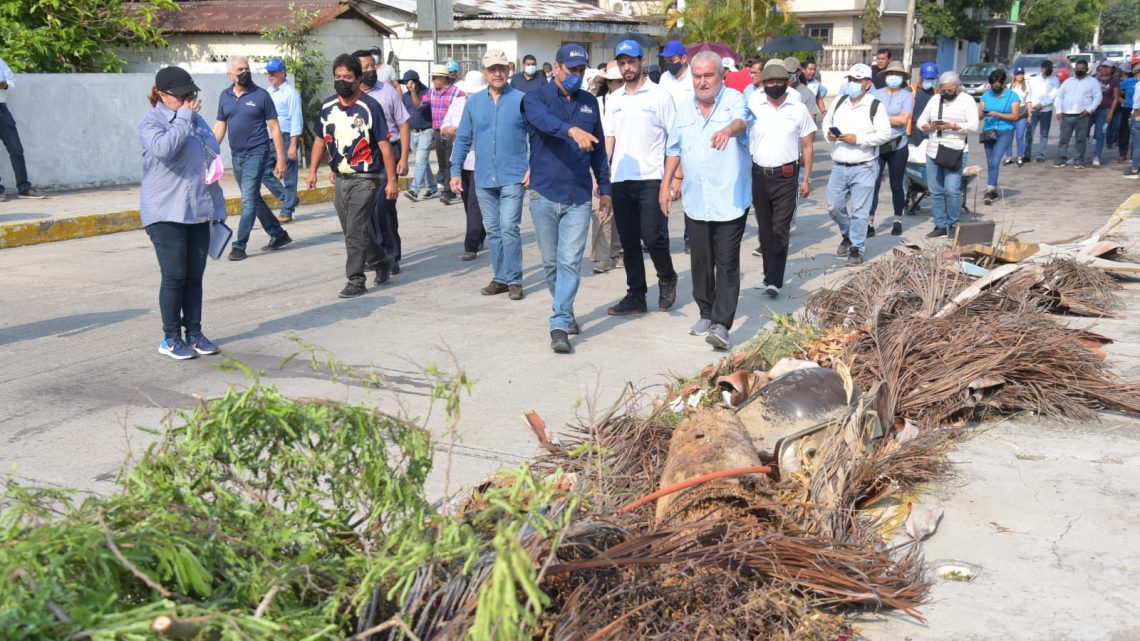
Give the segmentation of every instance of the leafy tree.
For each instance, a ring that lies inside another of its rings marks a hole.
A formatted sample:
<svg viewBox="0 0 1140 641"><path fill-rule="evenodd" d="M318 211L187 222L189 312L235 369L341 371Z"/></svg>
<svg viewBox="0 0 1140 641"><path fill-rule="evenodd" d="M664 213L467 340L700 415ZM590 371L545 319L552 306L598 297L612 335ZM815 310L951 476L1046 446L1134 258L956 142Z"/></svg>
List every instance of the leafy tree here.
<svg viewBox="0 0 1140 641"><path fill-rule="evenodd" d="M290 4L291 24L280 24L264 29L261 34L263 38L272 42L279 47L290 77L301 97L303 111L306 118L311 121L319 111L330 74L329 62L324 56L320 48L321 42L313 37L311 32L312 26L319 12L315 11L306 11L294 4ZM311 131L306 127L303 134L306 145L311 144Z"/></svg>
<svg viewBox="0 0 1140 641"><path fill-rule="evenodd" d="M862 39L864 43L877 43L881 37L882 33L882 18L879 12L879 0L865 0L862 18L863 25L862 30Z"/></svg>
<svg viewBox="0 0 1140 641"><path fill-rule="evenodd" d="M1018 43L1021 50L1033 52L1048 52L1068 48L1073 45L1084 46L1091 40L1101 13L1105 8L1106 0L1025 0L1022 5L1021 20L1027 25L1018 31Z"/></svg>
<svg viewBox="0 0 1140 641"><path fill-rule="evenodd" d="M173 0L142 0L127 8L121 0L0 0L0 55L15 72L116 72L122 70L127 63L114 52L127 48L141 48L167 45L162 30L156 25L160 12L178 10Z"/></svg>
<svg viewBox="0 0 1140 641"><path fill-rule="evenodd" d="M1112 0L1104 10L1101 16L1101 41L1107 43L1131 43L1140 38L1140 0Z"/></svg>
<svg viewBox="0 0 1140 641"><path fill-rule="evenodd" d="M708 2L689 2L684 11L677 11L674 0L665 0L661 8L665 16L665 26L668 33L687 42L711 41L726 44L745 57L751 57L766 40L783 35L799 33L799 23L789 9L789 0L712 0Z"/></svg>
<svg viewBox="0 0 1140 641"><path fill-rule="evenodd" d="M986 30L983 21L975 16L991 13L1008 15L1013 0L919 0L916 9L916 14L923 28L923 43L936 43L939 38L959 38L973 42L981 42L985 37Z"/></svg>

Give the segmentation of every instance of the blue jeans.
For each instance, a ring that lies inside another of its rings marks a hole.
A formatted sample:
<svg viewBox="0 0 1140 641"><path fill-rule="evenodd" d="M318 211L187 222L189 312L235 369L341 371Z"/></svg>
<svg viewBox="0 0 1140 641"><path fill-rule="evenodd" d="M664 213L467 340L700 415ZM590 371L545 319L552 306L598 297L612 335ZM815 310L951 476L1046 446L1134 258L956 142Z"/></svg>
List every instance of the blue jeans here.
<svg viewBox="0 0 1140 641"><path fill-rule="evenodd" d="M1014 143L1005 155L1005 157L1022 158L1027 156L1026 149L1026 131L1028 126L1026 118L1021 118L1014 123L1014 136L1013 141Z"/></svg>
<svg viewBox="0 0 1140 641"><path fill-rule="evenodd" d="M263 229L272 237L279 237L285 232L262 197L260 190L266 173L271 172L276 158L274 149L270 148L263 153L243 156L235 155L232 159L234 175L241 192L241 212L237 237L232 244L233 249L240 249L244 251L253 228L255 218L260 222Z"/></svg>
<svg viewBox="0 0 1140 641"><path fill-rule="evenodd" d="M538 245L542 258L546 284L553 298L552 313L549 322L549 331L560 330L567 331L574 320L573 304L580 284L580 268L584 253L592 212L591 202L576 204L555 203L539 195L530 201L530 209Z"/></svg>
<svg viewBox="0 0 1140 641"><path fill-rule="evenodd" d="M298 161L290 160L286 157L286 171L283 180L278 180L268 165L263 178L263 184L282 204L280 211L281 217L292 218L298 203L297 189L298 181ZM291 138L289 134L283 133L284 150L288 150ZM275 163L275 154L270 156L270 162Z"/></svg>
<svg viewBox="0 0 1140 641"><path fill-rule="evenodd" d="M485 188L476 186L476 193L482 213L489 246L494 281L510 285L522 285L522 255L520 229L522 206L525 189L521 182L498 187Z"/></svg>
<svg viewBox="0 0 1140 641"><path fill-rule="evenodd" d="M983 145L987 160L987 187L996 188L998 181L1002 159L1009 153L1015 133L1013 129L1008 130L996 130L997 139L993 142L988 142Z"/></svg>
<svg viewBox="0 0 1140 641"><path fill-rule="evenodd" d="M148 225L145 229L154 247L161 273L159 301L164 338L181 338L183 327L188 337L201 334L203 288L202 284L210 240L210 223L185 224L173 222L158 222Z"/></svg>
<svg viewBox="0 0 1140 641"><path fill-rule="evenodd" d="M434 133L432 129L426 129L419 131L411 132L410 149L414 161L413 180L410 189L414 192L418 193L420 189L426 187L429 194L438 191L435 180L432 178L429 159L432 148Z"/></svg>
<svg viewBox="0 0 1140 641"><path fill-rule="evenodd" d="M1033 113L1033 123L1028 126L1026 139L1025 156L1029 157L1032 152L1034 135L1034 131L1039 129L1042 140L1041 144L1041 148L1038 153L1043 156L1047 145L1052 122L1055 114L1051 111L1037 111Z"/></svg>
<svg viewBox="0 0 1140 641"><path fill-rule="evenodd" d="M1131 148L1132 162L1131 167L1134 169L1140 169L1140 120L1134 118L1130 118L1131 138Z"/></svg>
<svg viewBox="0 0 1140 641"><path fill-rule="evenodd" d="M31 188L27 172L24 152L15 121L5 102L0 104L0 140L8 152L12 167L15 175L17 192L21 193ZM4 193L4 188L0 184L0 193Z"/></svg>
<svg viewBox="0 0 1140 641"><path fill-rule="evenodd" d="M927 186L931 195L932 211L935 226L944 229L951 225L958 225L962 204L962 189L963 171L967 164L967 154L963 153L962 160L957 170L950 170L936 164L933 158L927 158Z"/></svg>
<svg viewBox="0 0 1140 641"><path fill-rule="evenodd" d="M877 187L878 169L877 161L873 160L863 164L854 166L846 166L835 163L828 182L827 193L830 217L837 224L843 236L849 239L853 247L863 252L865 243L873 191Z"/></svg>
<svg viewBox="0 0 1140 641"><path fill-rule="evenodd" d="M1091 123L1093 130L1095 143L1094 152L1094 159L1100 159L1105 145L1106 123L1108 108L1098 108L1092 113Z"/></svg>

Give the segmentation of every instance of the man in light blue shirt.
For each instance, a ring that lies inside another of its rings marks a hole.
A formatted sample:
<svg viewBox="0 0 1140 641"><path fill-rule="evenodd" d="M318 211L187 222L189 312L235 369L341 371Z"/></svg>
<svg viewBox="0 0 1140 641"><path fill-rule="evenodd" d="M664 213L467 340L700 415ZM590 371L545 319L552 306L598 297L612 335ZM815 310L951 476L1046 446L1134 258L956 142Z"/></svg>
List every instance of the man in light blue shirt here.
<svg viewBox="0 0 1140 641"><path fill-rule="evenodd" d="M46 197L40 191L32 187L29 181L26 166L23 149L15 121L7 105L8 91L15 86L14 74L4 60L0 58L0 139L8 152L16 179L18 197L40 199ZM0 184L0 202L7 198L4 188Z"/></svg>
<svg viewBox="0 0 1140 641"><path fill-rule="evenodd" d="M733 323L740 291L739 258L751 188L750 165L744 134L746 130L746 111L743 96L737 91L724 86L721 59L713 52L700 52L690 60L690 73L694 87L693 97L679 102L667 138L665 173L659 196L662 211L668 211L674 198L673 179L681 168L685 178L681 186L681 198L690 234L691 264L694 298L699 306L700 318L689 333L705 336L708 343L719 350L729 348L728 333Z"/></svg>
<svg viewBox="0 0 1140 641"><path fill-rule="evenodd" d="M1090 115L1094 112L1101 102L1102 94L1100 83L1094 78L1088 76L1088 62L1079 61L1074 64L1074 75L1065 81L1057 92L1054 104L1055 116L1061 123L1057 160L1053 167L1065 167L1068 163L1068 142L1075 132L1076 142L1076 158L1074 164L1076 168L1083 168L1089 128Z"/></svg>
<svg viewBox="0 0 1140 641"><path fill-rule="evenodd" d="M499 50L488 50L482 60L484 76L488 82L488 88L468 97L458 129L450 160L451 174L450 187L454 193L462 193L462 164L473 144L475 149L475 186L490 250L493 274L490 284L480 290L483 295L495 295L508 292L511 300L524 299L522 284L522 255L520 229L523 196L529 176L528 130L522 111L522 103L525 93L509 86L509 69L506 54Z"/></svg>
<svg viewBox="0 0 1140 641"><path fill-rule="evenodd" d="M280 180L270 172L266 172L262 182L282 204L278 219L283 224L291 223L298 200L297 194L298 174L298 145L302 134L303 122L302 101L294 86L287 79L286 65L280 57L274 57L265 65L269 81L268 91L275 107L286 153L286 167L284 178Z"/></svg>

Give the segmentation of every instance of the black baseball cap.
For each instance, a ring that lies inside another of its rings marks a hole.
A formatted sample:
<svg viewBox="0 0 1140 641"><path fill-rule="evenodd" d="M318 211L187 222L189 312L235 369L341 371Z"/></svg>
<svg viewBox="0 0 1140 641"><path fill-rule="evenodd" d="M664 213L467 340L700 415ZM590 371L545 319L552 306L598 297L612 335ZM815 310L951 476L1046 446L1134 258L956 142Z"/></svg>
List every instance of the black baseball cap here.
<svg viewBox="0 0 1140 641"><path fill-rule="evenodd" d="M176 66L169 66L158 71L155 78L155 86L157 90L177 96L181 96L200 91L200 90L194 83L189 73L185 70Z"/></svg>

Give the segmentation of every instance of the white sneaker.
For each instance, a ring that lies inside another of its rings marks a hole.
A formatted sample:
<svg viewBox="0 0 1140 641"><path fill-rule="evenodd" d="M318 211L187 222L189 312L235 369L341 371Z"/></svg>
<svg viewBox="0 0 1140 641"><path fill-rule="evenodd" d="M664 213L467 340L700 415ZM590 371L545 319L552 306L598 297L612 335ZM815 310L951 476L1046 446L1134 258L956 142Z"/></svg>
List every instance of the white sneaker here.
<svg viewBox="0 0 1140 641"><path fill-rule="evenodd" d="M780 290L779 288L773 285L767 285L765 288L765 293L768 297L772 298L776 298L779 296Z"/></svg>
<svg viewBox="0 0 1140 641"><path fill-rule="evenodd" d="M1098 157L1094 157L1092 161L1092 165L1095 167L1099 167L1101 164L1100 158Z"/></svg>

